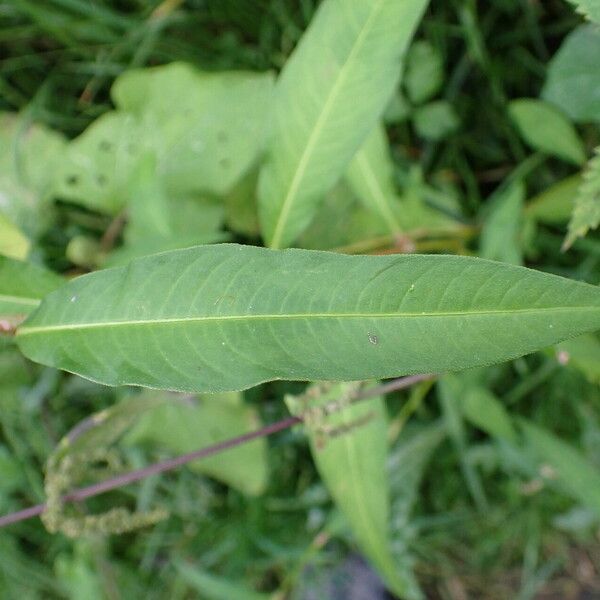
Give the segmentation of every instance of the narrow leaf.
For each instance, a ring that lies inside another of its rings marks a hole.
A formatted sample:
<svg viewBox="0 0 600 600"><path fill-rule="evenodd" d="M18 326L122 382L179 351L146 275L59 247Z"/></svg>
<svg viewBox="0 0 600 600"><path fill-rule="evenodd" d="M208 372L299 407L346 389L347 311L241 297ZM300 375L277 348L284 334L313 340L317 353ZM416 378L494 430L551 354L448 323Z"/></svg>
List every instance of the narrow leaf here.
<svg viewBox="0 0 600 600"><path fill-rule="evenodd" d="M206 600L268 600L271 598L275 600L271 594L265 594L256 592L249 589L243 584L233 582L222 577L218 577L203 570L189 563L178 560L175 564L176 569L186 583L200 594Z"/></svg>
<svg viewBox="0 0 600 600"><path fill-rule="evenodd" d="M515 264L523 264L521 236L525 190L524 184L520 180L512 183L494 194L495 197L490 200L491 209L486 219L482 230L480 248L480 255L484 258Z"/></svg>
<svg viewBox="0 0 600 600"><path fill-rule="evenodd" d="M330 407L331 412L320 421L311 421L306 415L304 419L315 464L336 505L347 519L360 548L378 570L391 590L402 596L406 595L407 585L400 577L391 555L388 536L389 504L389 485L386 471L387 445L387 412L382 396L358 403L349 404L349 396L359 388L359 384L342 383L333 385L311 386L305 395L298 398L285 397L293 414L313 414L324 407Z"/></svg>
<svg viewBox="0 0 600 600"><path fill-rule="evenodd" d="M354 157L346 173L346 178L352 190L368 210L380 216L387 225L391 233L398 234L402 229L396 213L400 208L393 181L393 165L385 132L382 126L378 125L369 136L363 145Z"/></svg>
<svg viewBox="0 0 600 600"><path fill-rule="evenodd" d="M506 409L500 400L486 388L481 386L470 386L465 389L464 396L460 405L464 416L468 420L474 425L491 436L511 442L516 442L516 434L510 417Z"/></svg>
<svg viewBox="0 0 600 600"><path fill-rule="evenodd" d="M311 221L322 196L342 175L353 156L381 116L397 85L401 70L400 61L415 28L427 4L427 0L326 0L320 6L303 38L288 61L276 85L273 128L268 160L261 173L259 185L260 215L263 234L269 245L276 248L290 245Z"/></svg>
<svg viewBox="0 0 600 600"><path fill-rule="evenodd" d="M528 269L468 257L415 255L389 256L350 256L307 250L278 251L255 247L226 244L199 247L136 259L129 266L84 275L46 297L40 308L17 330L17 340L23 352L32 359L111 385L130 384L193 391L223 391L240 389L273 379L314 380L352 380L390 377L410 373L455 370L511 359L600 327L600 291L597 287Z"/></svg>
<svg viewBox="0 0 600 600"><path fill-rule="evenodd" d="M36 265L15 260L4 256L0 256L0 316L17 315L27 315L38 306L42 298L60 286L63 282L62 278L47 269Z"/></svg>
<svg viewBox="0 0 600 600"><path fill-rule="evenodd" d="M557 437L525 419L521 419L520 424L527 443L538 459L549 465L554 471L557 481L564 491L574 498L600 515L600 472L586 458L582 453Z"/></svg>

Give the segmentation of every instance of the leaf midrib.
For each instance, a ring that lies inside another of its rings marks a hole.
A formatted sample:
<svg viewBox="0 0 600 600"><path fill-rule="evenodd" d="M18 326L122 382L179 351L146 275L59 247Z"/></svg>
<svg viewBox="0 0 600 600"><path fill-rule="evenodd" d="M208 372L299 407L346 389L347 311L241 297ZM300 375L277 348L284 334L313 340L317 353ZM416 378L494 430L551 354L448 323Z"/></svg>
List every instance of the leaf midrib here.
<svg viewBox="0 0 600 600"><path fill-rule="evenodd" d="M316 144L324 125L345 81L349 67L362 45L367 32L375 15L379 12L384 0L379 0L372 10L363 27L357 37L355 43L346 60L340 68L339 75L328 96L310 134L297 166L295 173L283 203L270 245L273 248L279 248L283 232L283 228L309 163L313 149Z"/></svg>
<svg viewBox="0 0 600 600"><path fill-rule="evenodd" d="M600 306L567 306L563 307L528 308L520 309L456 311L441 312L381 313L313 313L222 315L189 317L168 317L164 318L112 321L105 321L42 326L20 327L17 332L18 336L69 330L90 329L108 327L173 324L184 323L207 322L251 320L331 319L374 319L435 318L473 316L493 316L582 311L600 311Z"/></svg>

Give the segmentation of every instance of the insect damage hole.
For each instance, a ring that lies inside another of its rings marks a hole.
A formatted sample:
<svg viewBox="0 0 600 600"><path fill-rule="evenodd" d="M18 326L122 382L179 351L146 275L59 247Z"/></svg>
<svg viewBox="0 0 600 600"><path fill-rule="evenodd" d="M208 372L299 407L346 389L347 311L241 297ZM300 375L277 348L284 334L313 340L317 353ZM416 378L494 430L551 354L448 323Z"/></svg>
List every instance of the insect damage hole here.
<svg viewBox="0 0 600 600"><path fill-rule="evenodd" d="M379 339L377 335L373 333L369 332L368 335L368 339L371 344L376 345L379 343Z"/></svg>

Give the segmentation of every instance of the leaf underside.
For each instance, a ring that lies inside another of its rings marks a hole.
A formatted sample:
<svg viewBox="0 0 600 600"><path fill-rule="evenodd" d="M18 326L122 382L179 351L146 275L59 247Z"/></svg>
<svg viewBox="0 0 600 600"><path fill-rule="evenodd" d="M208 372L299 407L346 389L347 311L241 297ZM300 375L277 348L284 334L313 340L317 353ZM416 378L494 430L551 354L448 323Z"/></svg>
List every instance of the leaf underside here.
<svg viewBox="0 0 600 600"><path fill-rule="evenodd" d="M600 328L600 291L596 287L531 270L467 257L413 255L391 256L350 256L306 250L275 250L231 244L198 247L136 259L126 267L107 270L79 277L45 298L40 308L17 330L17 343L29 358L110 385L130 384L189 391L224 391L246 388L268 380L353 380L391 377L411 373L457 370L511 359L576 335Z"/></svg>

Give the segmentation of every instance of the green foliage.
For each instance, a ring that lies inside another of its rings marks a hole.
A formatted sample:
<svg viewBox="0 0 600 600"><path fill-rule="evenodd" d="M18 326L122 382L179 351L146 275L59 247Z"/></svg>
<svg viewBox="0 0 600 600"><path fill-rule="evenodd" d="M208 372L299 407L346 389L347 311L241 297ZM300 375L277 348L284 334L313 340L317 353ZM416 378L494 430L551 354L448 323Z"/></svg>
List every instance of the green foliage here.
<svg viewBox="0 0 600 600"><path fill-rule="evenodd" d="M255 410L243 404L241 394L237 393L202 396L198 398L181 398L149 393L150 397L155 396L164 400L141 417L125 438L125 443L129 445L149 444L153 447L165 448L177 454L184 454L257 429L260 425L260 420ZM209 475L249 495L259 495L265 490L268 479L267 447L264 439L259 439L238 448L190 464L189 468L198 473Z"/></svg>
<svg viewBox="0 0 600 600"><path fill-rule="evenodd" d="M573 126L563 114L552 106L542 101L531 99L518 99L511 102L509 106L509 112L524 140L534 149L563 159L576 165L580 165L585 162L585 150Z"/></svg>
<svg viewBox="0 0 600 600"><path fill-rule="evenodd" d="M401 211L394 187L393 170L393 165L385 132L381 126L377 126L369 136L363 145L355 155L346 173L346 178L351 189L367 210L379 216L385 222L391 233L399 233L402 228L400 223L401 219L397 213Z"/></svg>
<svg viewBox="0 0 600 600"><path fill-rule="evenodd" d="M409 373L457 370L509 359L600 326L600 289L546 274L464 257L436 256L352 257L300 250L280 251L233 245L214 245L133 260L128 267L96 273L75 280L45 299L42 306L18 329L17 340L22 351L31 359L113 385L134 384L167 389L211 392L243 389L271 379L362 379L396 376ZM339 292L339 281L346 283L343 296Z"/></svg>
<svg viewBox="0 0 600 600"><path fill-rule="evenodd" d="M576 450L563 442L547 431L528 421L522 420L519 425L523 431L526 442L538 459L550 468L549 479L555 479L558 485L563 487L567 492L586 506L600 514L600 471Z"/></svg>
<svg viewBox="0 0 600 600"><path fill-rule="evenodd" d="M470 597L488 600L592 594L600 579L598 480L600 466L599 319L600 246L595 224L597 158L577 172L598 141L598 31L563 2L460 2L324 0L227 0L126 2L69 0L0 2L0 334L0 392L0 516L47 501L43 521L57 536L32 519L0 532L0 596L10 598L269 598L276 600L384 595L384 585L401 597ZM286 419L285 398L293 397L304 424L73 505L60 502L61 493ZM347 397L374 384L366 380L426 369L441 373L407 390L355 403ZM246 392L195 395L105 386L93 381L204 391L255 386ZM581 15L597 19L594 2L572 0ZM560 248L573 208L569 253ZM305 250L277 251L260 248L262 236L266 246L297 246ZM355 383L313 383L327 377ZM31 312L16 338L11 331ZM480 259L527 265L535 271Z"/></svg>
<svg viewBox="0 0 600 600"><path fill-rule="evenodd" d="M522 233L523 207L525 196L525 189L523 183L518 180L507 185L504 189L500 189L488 202L490 206L490 211L486 219L482 230L480 246L480 255L485 258L515 264L522 264L522 243L521 239Z"/></svg>
<svg viewBox="0 0 600 600"><path fill-rule="evenodd" d="M427 4L427 0L379 0L370 4L354 0L326 0L321 5L303 38L283 70L276 85L272 133L268 146L268 158L261 172L259 187L261 225L264 238L269 246L279 248L291 245L312 220L324 194L335 184L382 114L399 79L399 61Z"/></svg>
<svg viewBox="0 0 600 600"><path fill-rule="evenodd" d="M417 133L424 138L430 140L441 140L457 130L460 124L459 120L452 106L449 102L442 100L438 100L424 105L418 108L414 114L414 123Z"/></svg>
<svg viewBox="0 0 600 600"><path fill-rule="evenodd" d="M590 20L596 23L600 23L600 6L596 0L567 0L576 7L577 12L578 12Z"/></svg>
<svg viewBox="0 0 600 600"><path fill-rule="evenodd" d="M552 60L549 65L547 79L542 94L544 100L557 106L573 120L579 122L600 121L600 100L597 93L600 82L600 75L598 71L596 58L600 52L600 33L596 25L585 25L579 27L569 34Z"/></svg>
<svg viewBox="0 0 600 600"><path fill-rule="evenodd" d="M429 100L439 92L443 83L444 71L441 57L435 48L428 41L420 40L412 44L408 53L404 82L409 99L416 104L421 104Z"/></svg>
<svg viewBox="0 0 600 600"><path fill-rule="evenodd" d="M62 279L51 271L36 265L19 261L0 255L0 315L4 316L13 315L26 315L38 306L42 298L57 288L63 283Z"/></svg>
<svg viewBox="0 0 600 600"><path fill-rule="evenodd" d="M583 175L583 178L575 199L575 205L569 225L569 230L565 242L565 247L571 246L576 238L583 236L591 229L595 229L600 223L600 147L596 151L596 156L590 160Z"/></svg>
<svg viewBox="0 0 600 600"><path fill-rule="evenodd" d="M50 194L53 187L57 168L62 164L65 142L61 135L42 126L33 124L25 115L21 117L7 113L0 113L0 216L3 221L7 220L30 236L38 236L48 219Z"/></svg>
<svg viewBox="0 0 600 600"><path fill-rule="evenodd" d="M360 384L344 383L331 385L312 385L301 398L285 398L292 413L303 418L309 435L312 455L321 476L337 506L348 521L361 549L377 568L391 589L401 596L406 596L408 589L407 584L396 569L389 547L388 535L389 503L386 468L387 444L387 417L383 397L375 397L367 402L352 404L352 396L360 390Z"/></svg>

